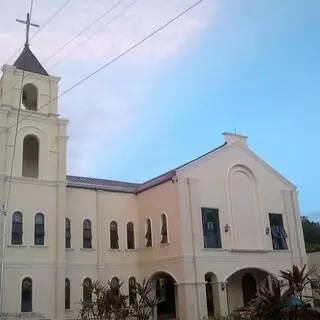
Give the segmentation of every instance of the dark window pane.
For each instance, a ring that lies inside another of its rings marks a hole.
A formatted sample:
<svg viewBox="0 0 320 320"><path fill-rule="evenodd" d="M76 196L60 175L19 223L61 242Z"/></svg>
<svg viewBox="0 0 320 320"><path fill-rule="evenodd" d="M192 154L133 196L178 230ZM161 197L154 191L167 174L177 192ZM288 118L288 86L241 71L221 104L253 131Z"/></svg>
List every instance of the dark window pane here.
<svg viewBox="0 0 320 320"><path fill-rule="evenodd" d="M22 281L21 296L21 312L32 312L32 281L30 278L26 278Z"/></svg>
<svg viewBox="0 0 320 320"><path fill-rule="evenodd" d="M37 245L44 245L45 228L44 227L44 215L40 213L39 213L35 215L35 220L34 239L34 244Z"/></svg>
<svg viewBox="0 0 320 320"><path fill-rule="evenodd" d="M161 230L161 244L163 244L168 243L168 239L167 224L167 216L164 214L162 214L161 217L161 223L162 221Z"/></svg>
<svg viewBox="0 0 320 320"><path fill-rule="evenodd" d="M71 293L70 287L70 283L69 279L66 278L65 281L65 309L68 310L70 309L70 291Z"/></svg>
<svg viewBox="0 0 320 320"><path fill-rule="evenodd" d="M86 219L83 224L83 248L92 248L92 237L91 224L90 220Z"/></svg>
<svg viewBox="0 0 320 320"><path fill-rule="evenodd" d="M71 224L70 219L67 218L66 221L65 238L65 247L67 248L71 248Z"/></svg>
<svg viewBox="0 0 320 320"><path fill-rule="evenodd" d="M114 221L110 223L110 248L113 249L119 249L118 239L118 234L117 223Z"/></svg>
<svg viewBox="0 0 320 320"><path fill-rule="evenodd" d="M135 249L134 236L134 226L132 222L129 222L127 225L127 249Z"/></svg>
<svg viewBox="0 0 320 320"><path fill-rule="evenodd" d="M221 248L221 239L220 230L219 217L219 213L218 209L205 208L201 208L202 218L203 236L204 244L204 248Z"/></svg>
<svg viewBox="0 0 320 320"><path fill-rule="evenodd" d="M286 242L287 235L285 229L284 230L283 219L282 214L269 213L269 218L271 230L271 234L273 247L274 250L286 250L288 249L287 240Z"/></svg>
<svg viewBox="0 0 320 320"><path fill-rule="evenodd" d="M22 245L22 238L23 228L22 215L20 212L16 212L13 214L12 221L12 226L11 243L14 245Z"/></svg>

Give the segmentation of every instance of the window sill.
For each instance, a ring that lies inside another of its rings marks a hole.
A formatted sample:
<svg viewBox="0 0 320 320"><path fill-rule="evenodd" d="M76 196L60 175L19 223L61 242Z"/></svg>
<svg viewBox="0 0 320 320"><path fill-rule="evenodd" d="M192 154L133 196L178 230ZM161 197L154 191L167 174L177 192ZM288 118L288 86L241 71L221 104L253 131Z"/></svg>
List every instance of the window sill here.
<svg viewBox="0 0 320 320"><path fill-rule="evenodd" d="M65 248L66 252L71 252L75 250L72 248Z"/></svg>
<svg viewBox="0 0 320 320"><path fill-rule="evenodd" d="M31 245L30 248L48 248L48 246L46 245Z"/></svg>
<svg viewBox="0 0 320 320"><path fill-rule="evenodd" d="M11 245L7 245L7 247L12 248L25 248L28 246L24 245L20 245L16 244L17 245L13 244L9 244Z"/></svg>
<svg viewBox="0 0 320 320"><path fill-rule="evenodd" d="M95 251L95 249L93 248L80 248L80 251Z"/></svg>
<svg viewBox="0 0 320 320"><path fill-rule="evenodd" d="M236 248L228 250L232 252L237 252L242 253L240 252L256 253L267 253L272 252L272 250L266 249L234 249Z"/></svg>
<svg viewBox="0 0 320 320"><path fill-rule="evenodd" d="M160 247L165 247L170 246L170 245L169 241L168 243L160 243Z"/></svg>
<svg viewBox="0 0 320 320"><path fill-rule="evenodd" d="M120 252L123 250L121 249L113 249L109 248L108 251L111 252Z"/></svg>
<svg viewBox="0 0 320 320"><path fill-rule="evenodd" d="M224 251L224 249L220 247L221 248L204 248L201 250L206 251L210 251L208 252L217 251Z"/></svg>
<svg viewBox="0 0 320 320"><path fill-rule="evenodd" d="M153 245L148 247L145 246L144 249L154 249L156 247Z"/></svg>
<svg viewBox="0 0 320 320"><path fill-rule="evenodd" d="M125 249L126 252L136 252L139 250L135 249Z"/></svg>

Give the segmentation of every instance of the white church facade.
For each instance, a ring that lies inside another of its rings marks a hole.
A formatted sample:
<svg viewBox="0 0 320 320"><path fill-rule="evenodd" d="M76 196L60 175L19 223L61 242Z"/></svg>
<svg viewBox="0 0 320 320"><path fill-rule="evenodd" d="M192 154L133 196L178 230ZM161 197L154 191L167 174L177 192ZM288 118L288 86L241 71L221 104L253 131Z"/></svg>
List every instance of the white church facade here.
<svg viewBox="0 0 320 320"><path fill-rule="evenodd" d="M270 275L277 275L280 269L288 269L294 264L301 266L307 262L299 211L296 187L273 169L249 149L246 137L225 132L222 145L204 155L149 181L142 184L72 176L68 176L66 170L67 128L68 121L58 116L58 78L47 74L27 45L14 65L3 65L0 84L0 203L8 201L6 229L2 308L3 312L11 314L36 312L50 319L71 319L76 317L83 294L82 282L98 280L105 281L116 277L125 283L123 289L130 293L129 279L153 279L162 298L157 308L158 317L188 320L202 319L207 316L229 313L249 300ZM22 105L15 144L16 121L21 99ZM23 76L22 100L20 90Z"/></svg>

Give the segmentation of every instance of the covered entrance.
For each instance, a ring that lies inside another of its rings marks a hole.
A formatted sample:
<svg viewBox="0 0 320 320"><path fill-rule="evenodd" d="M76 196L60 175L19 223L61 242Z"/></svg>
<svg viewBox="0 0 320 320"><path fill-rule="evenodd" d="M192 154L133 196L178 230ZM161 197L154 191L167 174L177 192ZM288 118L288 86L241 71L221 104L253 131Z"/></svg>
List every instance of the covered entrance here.
<svg viewBox="0 0 320 320"><path fill-rule="evenodd" d="M269 273L260 269L252 268L247 268L235 272L235 273L228 277L227 282L227 297L229 313L231 313L235 310L246 305L255 297L257 290L263 287L268 287L270 281L272 277Z"/></svg>
<svg viewBox="0 0 320 320"><path fill-rule="evenodd" d="M162 319L177 319L177 295L176 280L172 276L164 272L160 272L155 274L152 278L155 286L156 296L158 301L157 308L157 319L161 320Z"/></svg>

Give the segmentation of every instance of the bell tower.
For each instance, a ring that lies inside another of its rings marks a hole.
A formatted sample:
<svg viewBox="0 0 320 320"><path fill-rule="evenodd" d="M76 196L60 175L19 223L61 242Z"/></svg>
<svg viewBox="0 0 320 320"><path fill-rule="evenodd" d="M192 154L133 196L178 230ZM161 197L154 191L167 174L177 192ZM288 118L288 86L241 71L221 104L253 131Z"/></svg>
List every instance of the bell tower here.
<svg viewBox="0 0 320 320"><path fill-rule="evenodd" d="M36 281L44 287L54 287L54 292L49 289L43 301L53 301L52 306L48 307L39 303L28 308L34 312L42 314L47 318L56 319L65 319L64 308L65 260L65 245L64 240L66 212L66 161L67 127L68 121L60 118L58 112L58 90L59 78L51 75L44 68L31 50L29 44L29 28L38 26L30 22L29 13L25 21L17 20L26 25L26 41L23 49L13 65L3 65L0 83L0 205L6 204L6 215L0 218L2 224L4 228L0 237L2 262L1 268L5 274L1 286L4 293L0 308L4 312L21 313L20 299L14 300L22 285L21 279L27 274L32 286L36 286ZM20 212L24 227L20 247L12 243L11 225L15 212ZM42 225L41 244L34 239L37 235L36 226L37 217L41 217ZM42 301L43 291L34 289L34 301ZM38 266L45 265L49 268L42 268ZM12 278L9 274L16 274Z"/></svg>
<svg viewBox="0 0 320 320"><path fill-rule="evenodd" d="M3 65L2 70L2 77L0 81L0 154L5 155L0 161L0 175L8 175L11 171L12 157L14 153L14 162L12 176L17 177L36 178L42 180L65 180L66 172L66 131L67 121L59 118L58 109L58 90L59 78L48 74L31 50L29 44L29 26L39 26L31 23L28 13L26 21L16 20L27 25L26 42L21 53L12 65ZM14 142L17 122L18 124L17 141L14 147Z"/></svg>

